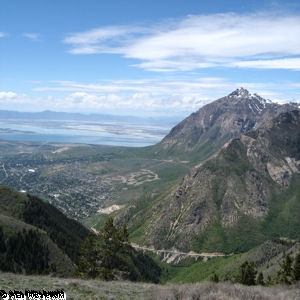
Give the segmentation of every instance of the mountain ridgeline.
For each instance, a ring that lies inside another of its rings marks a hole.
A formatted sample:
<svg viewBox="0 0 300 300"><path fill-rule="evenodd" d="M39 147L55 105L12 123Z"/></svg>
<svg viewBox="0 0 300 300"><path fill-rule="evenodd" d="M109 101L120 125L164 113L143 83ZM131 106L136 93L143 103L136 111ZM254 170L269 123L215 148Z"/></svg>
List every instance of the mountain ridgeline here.
<svg viewBox="0 0 300 300"><path fill-rule="evenodd" d="M281 105L264 99L257 94L253 94L241 87L228 95L204 106L181 122L171 130L169 134L158 144L155 147L156 154L176 156L185 159L191 160L195 162L207 158L227 142L227 141L253 129L258 128L267 121L277 116L281 113L295 109L292 104Z"/></svg>
<svg viewBox="0 0 300 300"><path fill-rule="evenodd" d="M156 148L173 154L189 155L196 161L195 156L200 161L182 180L165 191L159 196L147 201L147 206L140 204L145 202L143 196L119 215L120 220L125 217L137 241L158 248L168 248L175 247L182 250L211 251L221 251L227 253L246 251L268 239L283 238L300 239L300 224L298 217L300 210L300 114L297 106L275 104L240 88L228 96L207 105L180 123L170 133Z"/></svg>

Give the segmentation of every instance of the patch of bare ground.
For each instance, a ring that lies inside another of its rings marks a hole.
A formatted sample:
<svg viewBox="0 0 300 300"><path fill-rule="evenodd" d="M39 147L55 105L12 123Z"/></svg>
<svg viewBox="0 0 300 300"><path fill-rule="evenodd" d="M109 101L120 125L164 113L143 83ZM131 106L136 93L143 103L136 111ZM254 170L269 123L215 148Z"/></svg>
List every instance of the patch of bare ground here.
<svg viewBox="0 0 300 300"><path fill-rule="evenodd" d="M215 283L209 282L193 284L163 285L158 285L143 283L138 283L119 281L106 282L98 280L84 280L72 278L62 278L47 276L27 276L0 272L0 289L7 292L16 290L25 293L26 290L49 291L63 290L66 294L68 300L75 299L106 299L115 300L119 299L142 300L182 300L199 299L208 300L230 299L237 300L241 299L246 300L293 300L300 299L300 282L291 286L279 286L267 287L257 286L251 287L227 283Z"/></svg>

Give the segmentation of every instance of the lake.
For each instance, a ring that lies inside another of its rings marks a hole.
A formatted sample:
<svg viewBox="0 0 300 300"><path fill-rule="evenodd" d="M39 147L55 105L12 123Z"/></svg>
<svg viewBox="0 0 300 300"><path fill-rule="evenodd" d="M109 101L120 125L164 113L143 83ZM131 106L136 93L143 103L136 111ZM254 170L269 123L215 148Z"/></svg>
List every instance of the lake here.
<svg viewBox="0 0 300 300"><path fill-rule="evenodd" d="M139 121L131 122L106 121L62 120L39 120L17 119L3 120L0 121L0 139L14 141L52 142L71 143L78 143L104 145L140 147L147 146L155 144L165 137L176 122L143 122Z"/></svg>

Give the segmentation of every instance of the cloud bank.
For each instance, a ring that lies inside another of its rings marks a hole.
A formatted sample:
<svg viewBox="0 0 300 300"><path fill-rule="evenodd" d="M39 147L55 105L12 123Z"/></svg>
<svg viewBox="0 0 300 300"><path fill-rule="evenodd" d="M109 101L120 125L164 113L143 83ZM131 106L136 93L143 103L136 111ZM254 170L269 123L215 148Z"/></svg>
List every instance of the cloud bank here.
<svg viewBox="0 0 300 300"><path fill-rule="evenodd" d="M300 15L280 15L273 13L243 14L227 13L225 14L199 15L191 15L179 20L173 20L159 24L153 24L149 26L119 26L103 27L70 34L63 42L68 45L70 54L117 54L137 61L134 66L152 71L172 71L189 70L214 67L262 68L267 69L273 68L300 70Z"/></svg>
<svg viewBox="0 0 300 300"><path fill-rule="evenodd" d="M0 101L1 109L15 110L17 108L26 111L39 111L47 110L89 113L102 113L134 115L140 116L177 115L184 117L197 110L204 105L211 102L232 92L233 90L242 86L259 95L267 99L277 102L300 101L300 95L294 92L299 88L299 83L284 83L286 84L269 83L230 82L224 78L212 77L213 78L197 78L185 80L165 80L161 81L156 79L124 80L108 80L91 84L72 81L60 81L40 82L34 83L31 95L25 94L20 94L10 91L0 91Z"/></svg>

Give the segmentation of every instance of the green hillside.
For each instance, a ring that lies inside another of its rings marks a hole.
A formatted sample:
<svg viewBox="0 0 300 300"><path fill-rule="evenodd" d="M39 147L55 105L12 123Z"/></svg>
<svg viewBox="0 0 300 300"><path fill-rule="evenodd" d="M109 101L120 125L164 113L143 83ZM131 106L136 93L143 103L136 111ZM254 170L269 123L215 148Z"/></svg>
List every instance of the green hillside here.
<svg viewBox="0 0 300 300"><path fill-rule="evenodd" d="M257 275L262 272L265 284L273 285L279 282L278 272L286 254L290 254L294 259L300 252L300 243L277 239L279 240L268 241L242 254L235 254L225 257L212 258L208 260L200 260L190 265L181 265L171 266L164 281L174 283L192 283L206 281L210 281L215 273L218 277L218 280L224 282L224 281L234 283L239 282L240 278L240 266L246 261L253 262Z"/></svg>
<svg viewBox="0 0 300 300"><path fill-rule="evenodd" d="M63 275L71 275L78 260L80 246L84 239L88 235L88 230L76 221L69 219L51 205L35 197L19 193L8 187L1 186L0 191L0 238L4 246L1 251L0 270L31 274L55 273Z"/></svg>

